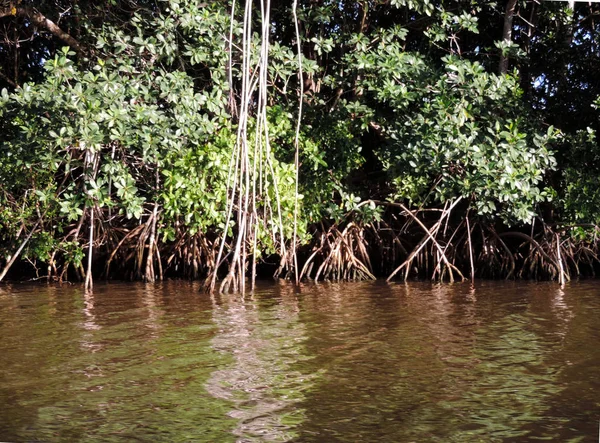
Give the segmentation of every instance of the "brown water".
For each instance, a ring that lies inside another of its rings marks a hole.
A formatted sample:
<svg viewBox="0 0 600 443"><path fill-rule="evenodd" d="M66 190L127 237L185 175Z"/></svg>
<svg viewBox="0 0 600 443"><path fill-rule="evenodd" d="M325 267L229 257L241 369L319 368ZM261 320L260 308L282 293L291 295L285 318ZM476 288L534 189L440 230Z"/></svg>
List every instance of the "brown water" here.
<svg viewBox="0 0 600 443"><path fill-rule="evenodd" d="M572 283L562 290L554 283L483 282L476 285L385 284L377 283L308 286L264 285L251 296L220 296L212 299L188 283L142 284L111 284L98 287L87 297L78 286L53 287L18 285L0 287L0 441L266 442L271 441L318 442L597 442L600 411L600 282Z"/></svg>

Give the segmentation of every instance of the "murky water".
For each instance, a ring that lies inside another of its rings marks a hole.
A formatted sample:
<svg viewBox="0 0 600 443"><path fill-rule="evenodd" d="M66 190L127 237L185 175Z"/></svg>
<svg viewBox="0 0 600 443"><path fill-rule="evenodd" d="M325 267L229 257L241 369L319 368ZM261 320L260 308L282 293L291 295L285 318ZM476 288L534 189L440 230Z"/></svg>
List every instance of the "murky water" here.
<svg viewBox="0 0 600 443"><path fill-rule="evenodd" d="M100 285L87 297L78 286L53 287L18 285L0 287L0 441L50 441L247 442L256 441L335 442L516 442L520 441L597 442L600 417L600 282L572 283L563 290L553 283L481 282L473 290L470 285L388 284L377 283L306 286L299 289L291 285L265 285L243 301L237 296L207 297L197 286L185 283Z"/></svg>

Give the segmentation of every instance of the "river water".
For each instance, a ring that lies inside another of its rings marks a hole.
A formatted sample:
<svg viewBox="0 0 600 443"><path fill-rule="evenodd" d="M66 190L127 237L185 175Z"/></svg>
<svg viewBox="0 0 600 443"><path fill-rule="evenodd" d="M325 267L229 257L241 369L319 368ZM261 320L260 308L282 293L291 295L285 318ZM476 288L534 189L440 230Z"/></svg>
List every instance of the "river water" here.
<svg viewBox="0 0 600 443"><path fill-rule="evenodd" d="M563 290L554 283L488 282L455 285L362 283L308 285L298 288L290 284L263 284L244 300L235 295L209 297L194 284L178 282L149 285L129 283L99 285L87 296L79 286L0 286L0 441L268 442L273 441L314 442L597 442L600 413L600 282L569 283Z"/></svg>

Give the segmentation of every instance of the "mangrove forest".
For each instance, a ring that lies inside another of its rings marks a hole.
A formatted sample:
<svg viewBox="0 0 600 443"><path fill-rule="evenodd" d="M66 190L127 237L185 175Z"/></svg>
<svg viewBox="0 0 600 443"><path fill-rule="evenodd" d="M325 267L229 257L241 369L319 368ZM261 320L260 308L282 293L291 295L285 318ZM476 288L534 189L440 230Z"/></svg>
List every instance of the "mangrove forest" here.
<svg viewBox="0 0 600 443"><path fill-rule="evenodd" d="M82 281L90 289L94 281L122 279L152 282L169 278L200 279L208 290L227 292L248 290L258 276L294 281L431 279L450 282L478 278L554 280L561 283L600 271L600 145L600 4L594 2L431 0L1 0L0 15L0 280Z"/></svg>

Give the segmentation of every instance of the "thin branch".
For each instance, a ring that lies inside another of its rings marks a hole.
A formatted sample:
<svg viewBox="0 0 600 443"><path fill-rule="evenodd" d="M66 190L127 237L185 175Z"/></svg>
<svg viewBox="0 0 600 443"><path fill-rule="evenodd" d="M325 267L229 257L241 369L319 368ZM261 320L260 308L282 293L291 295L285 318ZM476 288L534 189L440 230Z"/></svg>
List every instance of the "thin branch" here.
<svg viewBox="0 0 600 443"><path fill-rule="evenodd" d="M38 226L41 220L38 220L33 227L26 238L21 244L15 253L8 262L0 274L0 282L4 278L10 268L14 263L19 256L22 251L31 238L33 234Z"/></svg>
<svg viewBox="0 0 600 443"><path fill-rule="evenodd" d="M17 16L25 18L31 21L31 23L48 31L56 37L68 44L79 55L84 55L85 51L82 45L73 37L58 26L58 25L35 9L27 7L20 6L16 8L10 8L0 11L0 18L11 16Z"/></svg>

